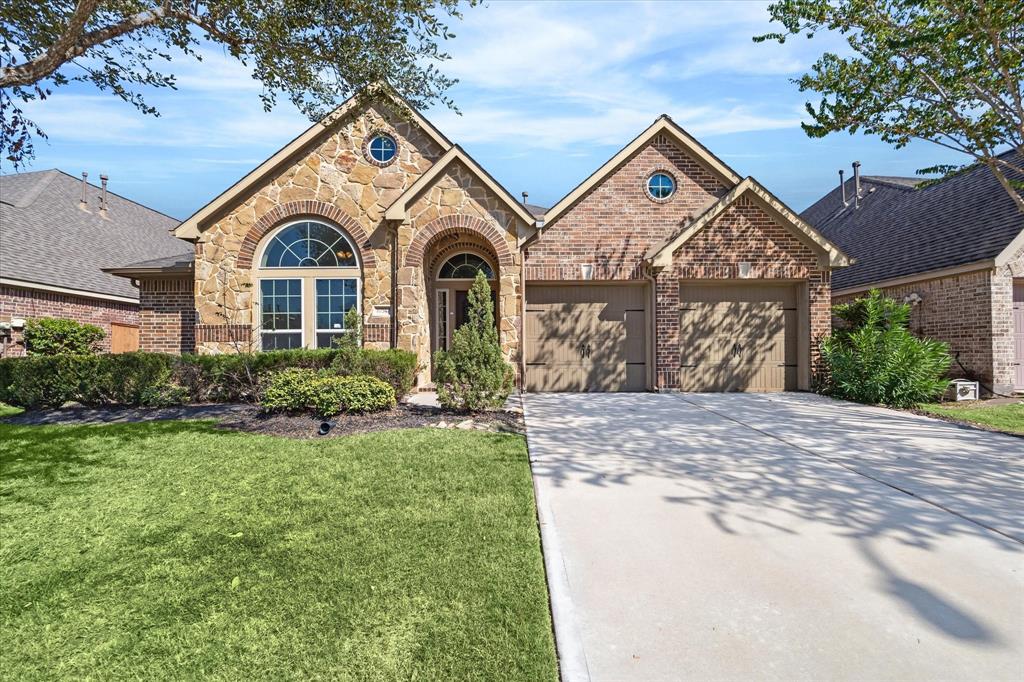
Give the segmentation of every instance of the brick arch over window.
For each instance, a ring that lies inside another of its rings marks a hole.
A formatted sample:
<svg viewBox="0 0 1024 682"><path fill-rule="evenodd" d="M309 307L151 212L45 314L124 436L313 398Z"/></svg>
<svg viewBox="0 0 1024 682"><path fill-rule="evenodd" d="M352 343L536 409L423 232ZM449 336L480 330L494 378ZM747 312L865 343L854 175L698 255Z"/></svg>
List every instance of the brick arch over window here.
<svg viewBox="0 0 1024 682"><path fill-rule="evenodd" d="M365 230L352 218L332 204L311 200L285 203L277 206L261 217L248 231L241 246L238 259L238 268L251 268L256 250L262 238L269 232L287 219L302 217L325 219L337 225L347 232L354 242L354 246L358 249L360 262L364 270L376 268L376 260Z"/></svg>
<svg viewBox="0 0 1024 682"><path fill-rule="evenodd" d="M509 267L513 265L512 254L502 234L497 228L481 219L465 215L457 214L437 218L419 231L411 244L405 257L405 265L422 267L426 246L436 238L451 235L474 235L484 238L496 256L500 266Z"/></svg>

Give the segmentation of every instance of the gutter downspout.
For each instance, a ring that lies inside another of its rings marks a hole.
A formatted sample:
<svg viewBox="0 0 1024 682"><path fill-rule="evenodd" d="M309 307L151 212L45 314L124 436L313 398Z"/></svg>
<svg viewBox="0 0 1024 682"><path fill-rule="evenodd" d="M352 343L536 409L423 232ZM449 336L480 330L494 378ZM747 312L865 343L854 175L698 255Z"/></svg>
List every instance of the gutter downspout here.
<svg viewBox="0 0 1024 682"><path fill-rule="evenodd" d="M648 301L648 308L650 319L648 326L649 338L646 344L645 352L650 360L648 373L650 389L660 393L659 377L657 363L657 315L656 276L652 271L649 261L645 261L643 268L643 278L649 282Z"/></svg>
<svg viewBox="0 0 1024 682"><path fill-rule="evenodd" d="M520 339L519 347L520 357L520 370L521 374L520 387L520 395L526 393L526 336L525 332L526 324L526 309L527 305L526 298L526 263L528 255L528 249L522 249L521 276L520 317L520 327L519 331Z"/></svg>
<svg viewBox="0 0 1024 682"><path fill-rule="evenodd" d="M398 227L396 223L392 223L389 229L389 234L391 241L391 261L390 265L391 275L391 290L390 294L391 314L391 322L389 332L389 340L390 348L394 349L397 348L397 314L398 310L397 299L398 286L397 283L398 259Z"/></svg>

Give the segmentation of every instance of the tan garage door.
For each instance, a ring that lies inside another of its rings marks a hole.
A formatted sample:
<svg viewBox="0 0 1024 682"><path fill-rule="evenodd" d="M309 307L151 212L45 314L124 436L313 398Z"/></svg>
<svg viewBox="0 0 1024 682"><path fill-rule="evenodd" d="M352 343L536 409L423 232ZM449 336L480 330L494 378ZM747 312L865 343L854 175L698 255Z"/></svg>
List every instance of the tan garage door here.
<svg viewBox="0 0 1024 682"><path fill-rule="evenodd" d="M682 282L680 290L680 388L685 391L770 391L793 390L797 388L798 325L797 290L794 285L736 284L711 284Z"/></svg>
<svg viewBox="0 0 1024 682"><path fill-rule="evenodd" d="M533 391L639 391L646 389L645 308L646 295L644 286L596 285L531 285L527 287L526 330L526 365L527 389Z"/></svg>

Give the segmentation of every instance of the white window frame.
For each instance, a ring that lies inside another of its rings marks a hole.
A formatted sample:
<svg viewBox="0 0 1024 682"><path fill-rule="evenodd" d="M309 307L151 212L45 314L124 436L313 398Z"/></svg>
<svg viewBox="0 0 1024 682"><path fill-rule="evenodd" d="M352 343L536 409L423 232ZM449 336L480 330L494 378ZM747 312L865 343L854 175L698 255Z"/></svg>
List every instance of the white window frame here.
<svg viewBox="0 0 1024 682"><path fill-rule="evenodd" d="M312 348L318 348L317 335L321 333L329 333L333 334L342 333L349 333L353 330L347 329L340 330L330 329L318 329L317 324L318 311L317 308L318 303L316 289L316 282L320 281L341 280L354 280L356 283L356 307L357 313L362 321L362 281L361 277L343 276L318 276L312 278L312 307L311 314L313 318L312 325L313 329Z"/></svg>
<svg viewBox="0 0 1024 682"><path fill-rule="evenodd" d="M450 289L446 288L436 289L435 304L435 318L437 322L436 338L435 347L439 349L447 350L450 344L449 334L450 324L449 315L451 311L451 298ZM444 309L442 312L442 298L444 302Z"/></svg>
<svg viewBox="0 0 1024 682"><path fill-rule="evenodd" d="M282 334L294 334L297 330L264 330L262 323L262 281L298 281L300 285L300 307L299 311L300 317L300 326L297 331L300 335L300 347L306 348L306 334L305 329L306 325L305 304L306 296L304 279L300 277L275 277L271 276L258 279L256 285L258 294L255 303L257 311L256 319L259 338L259 348L263 352L263 334L277 335Z"/></svg>

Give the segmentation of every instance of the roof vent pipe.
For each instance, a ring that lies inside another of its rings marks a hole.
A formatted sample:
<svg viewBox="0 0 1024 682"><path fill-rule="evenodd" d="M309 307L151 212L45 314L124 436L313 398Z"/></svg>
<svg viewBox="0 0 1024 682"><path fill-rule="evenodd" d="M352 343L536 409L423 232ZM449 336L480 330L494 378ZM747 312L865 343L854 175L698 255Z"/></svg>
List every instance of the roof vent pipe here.
<svg viewBox="0 0 1024 682"><path fill-rule="evenodd" d="M843 207L847 207L849 203L846 196L846 192L844 176L844 172L841 168L838 172L839 174L839 180L841 192L842 200Z"/></svg>
<svg viewBox="0 0 1024 682"><path fill-rule="evenodd" d="M858 161L853 162L854 182L854 198L855 208L859 209L859 205L861 197L860 172L861 163Z"/></svg>
<svg viewBox="0 0 1024 682"><path fill-rule="evenodd" d="M108 176L102 173L100 176L102 190L101 194L100 205L100 210L106 212L108 208L107 195L107 190Z"/></svg>
<svg viewBox="0 0 1024 682"><path fill-rule="evenodd" d="M82 208L87 208L87 181L88 173L84 171L81 173L82 181L81 187L80 206Z"/></svg>
<svg viewBox="0 0 1024 682"><path fill-rule="evenodd" d="M524 191L520 194L522 194L522 202L525 206L527 204L528 196L528 192Z"/></svg>

